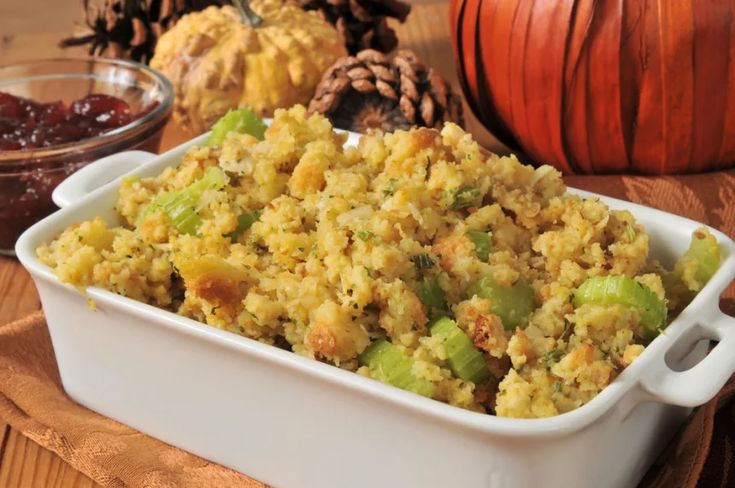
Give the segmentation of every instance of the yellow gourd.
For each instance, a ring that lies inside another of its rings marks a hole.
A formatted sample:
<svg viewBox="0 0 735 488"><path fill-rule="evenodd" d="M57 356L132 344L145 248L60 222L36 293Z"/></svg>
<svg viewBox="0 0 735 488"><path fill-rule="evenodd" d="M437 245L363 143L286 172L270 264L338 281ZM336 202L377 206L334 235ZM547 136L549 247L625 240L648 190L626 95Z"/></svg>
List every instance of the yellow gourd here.
<svg viewBox="0 0 735 488"><path fill-rule="evenodd" d="M150 65L161 72L173 83L175 91L174 119L196 133L205 131L230 108L246 105L262 116L271 116L276 108L308 103L324 71L337 59L347 54L340 34L315 12L307 12L292 3L279 0L254 0L248 4L262 18L262 22L248 22L234 6L212 7L185 16L159 39Z"/></svg>

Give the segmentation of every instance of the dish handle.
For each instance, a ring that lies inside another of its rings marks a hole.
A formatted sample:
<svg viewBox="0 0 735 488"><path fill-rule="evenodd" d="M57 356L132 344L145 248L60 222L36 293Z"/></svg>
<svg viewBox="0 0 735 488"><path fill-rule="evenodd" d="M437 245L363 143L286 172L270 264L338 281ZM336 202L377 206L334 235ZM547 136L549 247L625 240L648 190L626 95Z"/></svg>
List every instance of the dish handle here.
<svg viewBox="0 0 735 488"><path fill-rule="evenodd" d="M698 327L698 336L693 340L710 339L718 342L708 355L691 368L684 371L674 371L666 363L666 355L661 355L658 360L650 365L640 382L648 400L684 407L694 407L704 404L713 398L735 372L735 318L727 315L719 310L710 321L702 321Z"/></svg>
<svg viewBox="0 0 735 488"><path fill-rule="evenodd" d="M61 208L67 207L93 191L157 157L155 154L144 151L134 150L114 154L95 161L82 168L68 177L57 186L52 194L52 201Z"/></svg>

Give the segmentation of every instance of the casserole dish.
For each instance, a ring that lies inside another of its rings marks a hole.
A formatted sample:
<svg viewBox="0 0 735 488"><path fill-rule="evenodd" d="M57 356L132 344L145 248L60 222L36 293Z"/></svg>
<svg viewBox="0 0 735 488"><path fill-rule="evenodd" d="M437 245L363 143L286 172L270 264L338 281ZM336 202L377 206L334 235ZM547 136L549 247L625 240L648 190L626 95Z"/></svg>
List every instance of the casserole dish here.
<svg viewBox="0 0 735 488"><path fill-rule="evenodd" d="M88 309L86 297L70 286L61 285L46 266L35 259L35 247L59 234L67 225L99 216L114 224L117 218L113 209L120 178L108 181L123 173L145 177L177 164L187 147L203 141L200 137L158 157L140 151L113 155L85 168L58 187L53 198L63 209L25 232L16 246L17 255L36 280L46 313L64 387L70 396L85 406L177 446L277 486L469 486L517 487L530 486L634 486L691 407L710 400L735 370L735 319L724 316L717 307L719 295L735 274L735 242L714 229L724 258L719 270L684 312L609 386L585 406L557 417L529 420L499 418L457 409L197 322L96 288L88 288L87 295L97 304L97 311ZM669 266L687 247L695 222L617 200L602 198L610 207L631 210L652 237L652 254ZM707 356L707 338L720 341Z"/></svg>

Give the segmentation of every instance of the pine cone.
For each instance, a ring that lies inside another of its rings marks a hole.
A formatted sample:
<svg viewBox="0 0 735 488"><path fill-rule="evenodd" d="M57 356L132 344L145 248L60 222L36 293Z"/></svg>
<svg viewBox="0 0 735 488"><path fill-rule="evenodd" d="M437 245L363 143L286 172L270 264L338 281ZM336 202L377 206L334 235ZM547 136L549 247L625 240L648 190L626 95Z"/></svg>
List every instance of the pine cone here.
<svg viewBox="0 0 735 488"><path fill-rule="evenodd" d="M102 6L89 0L83 0L84 17L88 30L80 35L61 40L59 44L62 48L81 45L89 45L89 55L106 54L111 57L130 59L146 63L152 58L156 43L161 34L169 29L185 14L203 9L212 5L220 6L230 2L226 0L105 0Z"/></svg>
<svg viewBox="0 0 735 488"><path fill-rule="evenodd" d="M353 55L363 49L373 49L383 52L388 52L394 49L398 42L395 33L387 24L387 18L394 18L403 23L411 10L410 5L399 0L298 0L300 6L306 10L317 10L322 17L336 27L345 39L345 44L349 53Z"/></svg>
<svg viewBox="0 0 735 488"><path fill-rule="evenodd" d="M356 55L339 59L324 74L309 105L309 111L323 114L329 118L335 127L364 133L371 129L390 131L396 129L407 129L415 125L439 128L447 120L463 125L461 99L454 93L439 72L431 68L427 70L415 54L408 50L399 50L392 59L375 50L363 50Z"/></svg>

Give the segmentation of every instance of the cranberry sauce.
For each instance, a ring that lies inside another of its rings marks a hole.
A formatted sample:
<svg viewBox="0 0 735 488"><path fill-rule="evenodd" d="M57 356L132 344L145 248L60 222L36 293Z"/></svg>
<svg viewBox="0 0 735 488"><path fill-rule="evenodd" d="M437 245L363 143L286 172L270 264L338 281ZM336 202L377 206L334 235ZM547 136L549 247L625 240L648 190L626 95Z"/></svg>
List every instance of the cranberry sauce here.
<svg viewBox="0 0 735 488"><path fill-rule="evenodd" d="M143 116L154 108L158 103L152 104L139 113L132 113L128 104L119 98L101 94L91 94L66 106L61 102L44 103L0 92L0 151L29 149L54 146L90 138L127 124Z"/></svg>
<svg viewBox="0 0 735 488"><path fill-rule="evenodd" d="M55 210L51 195L57 185L75 171L94 160L124 150L134 148L156 152L160 141L161 125L131 138L50 155L38 155L23 150L47 148L90 138L128 124L150 112L158 106L158 102L152 103L136 114L126 102L116 97L99 94L92 94L75 101L68 106L61 102L42 103L0 92L0 154L11 156L0 163L0 255L12 253L16 239L29 226Z"/></svg>

